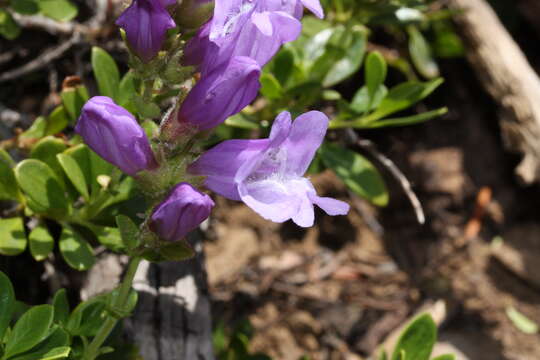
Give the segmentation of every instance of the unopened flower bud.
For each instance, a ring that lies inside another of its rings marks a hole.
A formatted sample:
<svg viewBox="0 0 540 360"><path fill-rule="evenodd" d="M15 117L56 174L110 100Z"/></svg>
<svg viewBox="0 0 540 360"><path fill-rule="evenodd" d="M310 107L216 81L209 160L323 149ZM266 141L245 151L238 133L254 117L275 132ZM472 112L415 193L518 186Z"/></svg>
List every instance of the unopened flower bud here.
<svg viewBox="0 0 540 360"><path fill-rule="evenodd" d="M189 183L178 183L172 190L166 199L156 207L151 216L149 225L150 229L158 235L161 239L169 241L177 241L182 239L191 231L197 228L209 215L214 204L210 197L194 188Z"/></svg>
<svg viewBox="0 0 540 360"><path fill-rule="evenodd" d="M106 160L116 166L129 175L134 175L143 170L150 170L158 166L152 151L149 141L144 131L139 125L133 115L122 107L115 104L109 97L97 96L92 98L84 105L76 126L75 131L82 136L86 144L99 155Z"/></svg>
<svg viewBox="0 0 540 360"><path fill-rule="evenodd" d="M174 0L133 0L132 4L120 15L116 22L126 33L128 42L132 50L140 57L143 62L148 62L158 54L165 40L167 30L177 26L165 7L174 4Z"/></svg>
<svg viewBox="0 0 540 360"><path fill-rule="evenodd" d="M230 62L221 66L207 74L202 76L200 80L189 93L179 109L177 120L180 124L194 127L201 131L208 130L222 123L226 118L239 112L255 98L260 86L259 78L261 70L256 61L249 57L234 57Z"/></svg>

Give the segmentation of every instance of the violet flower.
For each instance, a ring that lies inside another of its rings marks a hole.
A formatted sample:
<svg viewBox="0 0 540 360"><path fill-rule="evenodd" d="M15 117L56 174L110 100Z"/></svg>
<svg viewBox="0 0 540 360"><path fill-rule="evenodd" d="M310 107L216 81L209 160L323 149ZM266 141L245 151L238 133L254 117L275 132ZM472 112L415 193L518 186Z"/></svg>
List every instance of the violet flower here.
<svg viewBox="0 0 540 360"><path fill-rule="evenodd" d="M117 25L124 29L130 46L137 55L141 58L144 63L148 62L157 55L165 40L167 30L177 26L165 7L175 3L175 0L133 0L132 4L120 15L116 22Z"/></svg>
<svg viewBox="0 0 540 360"><path fill-rule="evenodd" d="M229 63L225 64L202 77L189 93L183 102L177 114L177 121L181 124L186 124L196 128L200 131L208 130L220 124L228 117L235 114L251 102L256 96L260 87L259 78L261 70L258 64L252 59L245 57L235 57Z"/></svg>
<svg viewBox="0 0 540 360"><path fill-rule="evenodd" d="M318 196L309 179L303 177L325 135L329 120L322 112L312 111L299 116L291 125L291 115L287 112L283 112L274 120L269 139L249 140L232 140L226 141L209 150L190 166L189 171L194 174L206 176L205 185L210 189L227 198L242 201L263 217L274 222L283 222L291 219L298 225L304 227L312 226L314 221L314 203L330 215L343 215L348 213L349 205L344 202L331 198Z"/></svg>
<svg viewBox="0 0 540 360"><path fill-rule="evenodd" d="M164 240L171 241L177 241L182 239L191 231L197 228L209 215L214 204L210 197L194 188L189 183L178 183L172 190L166 199L156 207L151 216L149 226L151 230Z"/></svg>
<svg viewBox="0 0 540 360"><path fill-rule="evenodd" d="M136 120L128 111L114 103L109 97L101 96L96 96L89 99L83 107L75 129L77 133L81 135L87 145L100 156L126 173L132 176L143 170L150 170L158 166L152 151L147 136Z"/></svg>

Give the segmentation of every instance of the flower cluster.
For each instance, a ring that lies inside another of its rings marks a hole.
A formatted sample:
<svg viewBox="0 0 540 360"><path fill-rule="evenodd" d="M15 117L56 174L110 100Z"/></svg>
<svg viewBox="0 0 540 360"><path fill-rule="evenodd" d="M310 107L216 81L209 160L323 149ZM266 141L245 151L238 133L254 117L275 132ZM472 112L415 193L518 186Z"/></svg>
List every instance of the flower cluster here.
<svg viewBox="0 0 540 360"><path fill-rule="evenodd" d="M199 73L196 83L173 111L165 116L164 120L171 129L169 137L189 137L197 133L203 134L220 124L228 117L239 112L255 98L260 87L259 78L262 68L275 54L283 44L297 38L301 30L300 19L305 7L319 17L324 16L318 0L215 0L214 4L207 0L183 0L180 6L173 0L134 0L116 22L124 29L131 51L149 66L167 41L167 30L179 25L181 29L200 27L183 49L182 65L195 67ZM181 239L208 217L214 204L210 197L193 187L188 180L202 176L207 188L227 198L242 201L263 217L275 222L283 222L291 219L300 226L307 227L314 224L314 203L330 215L342 215L348 213L349 207L346 203L330 198L319 197L308 178L303 177L326 133L329 120L322 112L312 111L301 115L293 122L289 113L284 111L274 121L269 138L256 140L232 140L226 141L205 152L193 161L181 175L174 179L176 184L169 189L161 189L165 195L156 200L145 225L162 240L175 241ZM139 179L151 177L157 179L171 173L170 168L177 162L185 161L160 148L165 145L157 140L152 146L144 131L130 113L106 97L96 96L89 100L83 109L75 129L95 152L127 174ZM197 151L193 148L189 152L191 157ZM208 15L213 4L213 14Z"/></svg>

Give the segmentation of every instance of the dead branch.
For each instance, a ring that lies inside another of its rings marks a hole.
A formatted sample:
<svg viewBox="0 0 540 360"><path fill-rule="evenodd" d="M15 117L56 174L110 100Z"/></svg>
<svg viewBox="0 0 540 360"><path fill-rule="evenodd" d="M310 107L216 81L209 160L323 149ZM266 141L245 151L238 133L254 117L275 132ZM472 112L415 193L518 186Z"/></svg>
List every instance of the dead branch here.
<svg viewBox="0 0 540 360"><path fill-rule="evenodd" d="M539 181L540 174L540 80L519 47L504 27L491 7L485 0L447 0L451 8L464 10L456 19L464 36L469 49L467 53L468 59L481 80L482 84L495 100L500 104L501 110L500 122L503 138L507 149L523 155L523 159L516 169L516 173L520 180L527 184Z"/></svg>

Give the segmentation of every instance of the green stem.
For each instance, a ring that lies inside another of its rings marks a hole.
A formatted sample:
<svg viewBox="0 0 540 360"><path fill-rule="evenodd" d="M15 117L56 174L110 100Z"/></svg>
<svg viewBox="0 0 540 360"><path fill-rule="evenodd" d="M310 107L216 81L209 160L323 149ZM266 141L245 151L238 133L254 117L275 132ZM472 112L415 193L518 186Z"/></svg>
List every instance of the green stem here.
<svg viewBox="0 0 540 360"><path fill-rule="evenodd" d="M107 318L90 344L85 350L82 358L85 360L93 360L100 354L99 350L115 326L118 320L117 318L109 314ZM131 260L123 280L120 286L118 295L112 305L113 309L118 308L122 309L126 305L135 274L141 259L140 257L133 257Z"/></svg>

